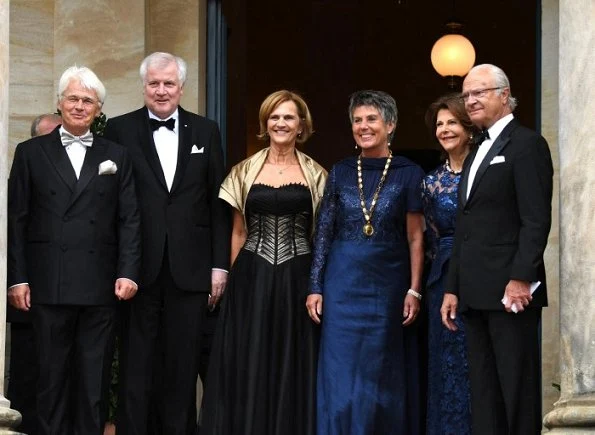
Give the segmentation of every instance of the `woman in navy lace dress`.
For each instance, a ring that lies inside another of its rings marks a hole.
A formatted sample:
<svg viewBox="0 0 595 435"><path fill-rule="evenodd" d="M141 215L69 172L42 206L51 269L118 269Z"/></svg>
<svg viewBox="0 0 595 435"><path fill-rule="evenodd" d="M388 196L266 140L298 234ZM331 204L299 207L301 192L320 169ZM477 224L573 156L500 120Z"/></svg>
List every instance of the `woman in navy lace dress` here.
<svg viewBox="0 0 595 435"><path fill-rule="evenodd" d="M316 367L318 348L318 328L309 318L304 308L308 290L308 279L311 262L311 237L314 218L323 193L327 172L312 159L295 148L296 143L302 143L313 133L310 111L301 97L289 91L277 91L266 98L260 107L260 137L271 145L236 165L222 184L219 196L233 207L234 214L231 251L233 264L222 305L210 360L201 433L208 435L315 435L315 418Z"/></svg>
<svg viewBox="0 0 595 435"><path fill-rule="evenodd" d="M435 136L447 157L444 163L429 173L423 180L422 195L426 227L426 247L431 260L431 266L426 287L429 324L427 425L426 434L431 435L462 435L471 434L470 419L470 398L465 345L464 326L458 317L455 321L459 329L454 333L442 326L440 310L444 293L444 278L447 271L452 246L456 216L458 185L463 162L470 150L472 142L473 128L462 101L457 95L447 95L439 99L430 106L426 115L426 123Z"/></svg>
<svg viewBox="0 0 595 435"><path fill-rule="evenodd" d="M347 158L334 165L327 181L316 232L311 277L311 293L307 302L308 311L313 320L322 324L322 331L318 371L317 404L318 435L356 435L399 434L415 435L419 433L417 354L410 326L418 314L423 256L423 221L420 188L424 171L406 158L391 155L389 146L397 121L397 109L394 99L386 93L377 91L361 91L352 95L349 107L353 136L360 151L359 156Z"/></svg>

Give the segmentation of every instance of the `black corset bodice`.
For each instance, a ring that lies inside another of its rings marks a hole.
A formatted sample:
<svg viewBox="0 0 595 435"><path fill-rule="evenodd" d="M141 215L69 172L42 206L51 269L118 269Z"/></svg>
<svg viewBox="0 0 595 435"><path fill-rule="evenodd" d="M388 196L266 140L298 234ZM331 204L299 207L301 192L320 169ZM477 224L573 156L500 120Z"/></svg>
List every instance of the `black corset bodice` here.
<svg viewBox="0 0 595 435"><path fill-rule="evenodd" d="M312 205L310 191L306 186L298 184L285 185L278 188L260 184L254 184L248 194L246 208L248 236L245 243L244 249L255 253L272 264L280 264L300 255L309 254L311 250L310 243L310 231L312 211Z"/></svg>

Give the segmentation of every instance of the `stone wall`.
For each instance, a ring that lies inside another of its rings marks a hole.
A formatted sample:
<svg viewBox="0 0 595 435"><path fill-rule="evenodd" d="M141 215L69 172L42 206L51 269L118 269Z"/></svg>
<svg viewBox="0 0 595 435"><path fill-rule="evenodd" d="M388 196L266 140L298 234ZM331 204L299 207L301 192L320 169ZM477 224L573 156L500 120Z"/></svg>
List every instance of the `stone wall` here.
<svg viewBox="0 0 595 435"><path fill-rule="evenodd" d="M188 77L181 104L190 111L204 113L205 93L206 1L190 2L179 0L104 0L100 2L75 2L68 0L10 0L10 96L9 163L18 143L28 138L30 123L38 114L55 111L57 100L57 80L65 69L74 64L87 66L95 71L106 87L107 97L103 110L109 118L141 107L143 103L142 86L138 72L139 64L145 56L154 51L168 51L184 58L188 64Z"/></svg>

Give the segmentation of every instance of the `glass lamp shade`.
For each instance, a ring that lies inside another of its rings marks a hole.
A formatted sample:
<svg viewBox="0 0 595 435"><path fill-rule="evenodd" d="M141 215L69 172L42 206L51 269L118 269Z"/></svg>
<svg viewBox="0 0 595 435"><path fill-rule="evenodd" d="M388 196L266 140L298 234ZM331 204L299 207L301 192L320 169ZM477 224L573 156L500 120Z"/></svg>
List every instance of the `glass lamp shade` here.
<svg viewBox="0 0 595 435"><path fill-rule="evenodd" d="M439 39L434 45L431 51L431 61L434 68L440 75L445 77L452 76L458 76L462 77L466 75L473 66L475 61L475 51L473 46L469 40L460 34L447 34Z"/></svg>

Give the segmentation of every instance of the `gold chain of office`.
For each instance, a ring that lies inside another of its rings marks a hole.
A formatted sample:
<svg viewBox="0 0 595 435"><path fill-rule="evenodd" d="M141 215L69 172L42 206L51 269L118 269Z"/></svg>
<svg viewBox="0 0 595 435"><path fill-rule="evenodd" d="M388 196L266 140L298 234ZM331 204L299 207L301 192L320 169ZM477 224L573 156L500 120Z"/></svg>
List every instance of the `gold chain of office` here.
<svg viewBox="0 0 595 435"><path fill-rule="evenodd" d="M386 162L381 178L372 198L369 212L366 206L363 189L363 184L361 160L361 154L358 156L357 163L358 185L360 202L365 221L363 228L363 233L370 238L374 233L374 228L371 221L375 207L376 206L379 194L382 188L388 172L392 158L392 153L389 149L389 155Z"/></svg>

